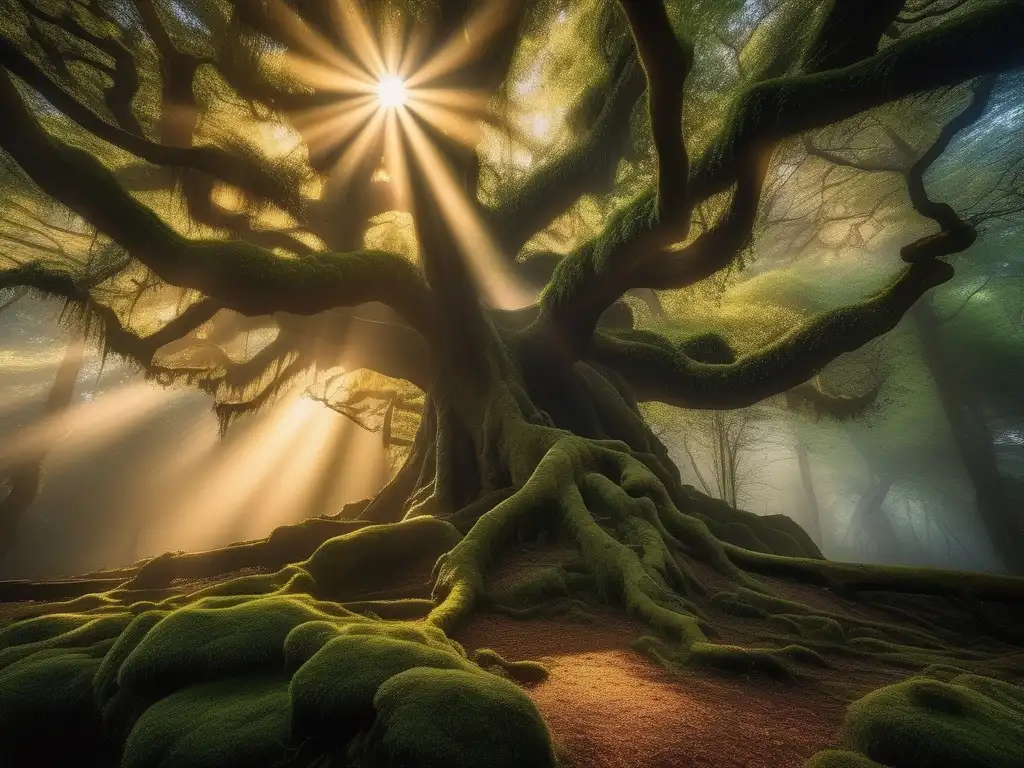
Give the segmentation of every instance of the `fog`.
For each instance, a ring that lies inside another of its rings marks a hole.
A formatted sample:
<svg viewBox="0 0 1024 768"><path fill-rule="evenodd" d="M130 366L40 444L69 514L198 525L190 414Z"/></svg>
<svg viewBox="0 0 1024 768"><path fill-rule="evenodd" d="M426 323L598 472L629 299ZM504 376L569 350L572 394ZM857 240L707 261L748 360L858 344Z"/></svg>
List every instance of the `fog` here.
<svg viewBox="0 0 1024 768"><path fill-rule="evenodd" d="M234 423L222 440L208 395L185 389L163 388L112 358L105 361L94 350L86 354L63 425L57 426L43 416L44 403L69 340L58 323L59 303L25 298L0 316L0 393L0 478L10 474L19 457L36 448L47 450L39 492L0 558L1 578L38 578L68 575L125 564L167 551L195 551L265 536L276 526L339 510L345 503L369 497L386 481L388 470L379 434L360 429L342 416L315 402L281 403ZM10 479L4 477L0 499L10 490Z"/></svg>
<svg viewBox="0 0 1024 768"><path fill-rule="evenodd" d="M26 297L0 315L0 476L10 476L20 457L42 450L45 454L40 490L4 548L0 578L55 577L122 565L169 550L200 550L265 536L276 526L340 510L345 503L372 496L386 481L392 468L378 435L313 401L289 395L236 423L221 438L210 396L187 388L162 388L113 357L104 361L95 349L86 352L68 409L60 421L46 415L44 405L71 338L59 322L60 304ZM851 367L873 354L872 376L882 383L878 400L856 418L841 420L795 411L774 400L743 411L690 413L661 406L648 408L647 415L680 469L684 482L754 513L788 515L806 528L828 558L852 561L916 564L983 570L1003 568L977 510L976 493L927 366L922 364L917 333L908 318L873 351L862 352L832 373L829 386L858 379ZM1017 400L1009 396L987 411L994 456L1008 484L1021 475L1024 438ZM723 439L734 460L725 470L716 459ZM5 477L0 497L12 486Z"/></svg>

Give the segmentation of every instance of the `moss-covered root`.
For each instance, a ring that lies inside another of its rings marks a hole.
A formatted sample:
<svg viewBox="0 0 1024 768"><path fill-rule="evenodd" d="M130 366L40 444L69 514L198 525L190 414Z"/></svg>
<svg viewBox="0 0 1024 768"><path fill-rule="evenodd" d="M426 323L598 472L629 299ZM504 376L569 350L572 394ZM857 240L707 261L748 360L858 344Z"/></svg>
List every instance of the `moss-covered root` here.
<svg viewBox="0 0 1024 768"><path fill-rule="evenodd" d="M843 751L831 750L817 754L805 768L874 768L881 765L890 768L1017 768L1024 763L1024 688L991 678L964 674L946 682L924 677L915 677L874 691L850 706L845 719L841 736Z"/></svg>
<svg viewBox="0 0 1024 768"><path fill-rule="evenodd" d="M549 675L549 669L538 662L530 661L510 661L491 649L477 649L473 655L473 659L480 667L509 678L525 685L535 684L545 681Z"/></svg>

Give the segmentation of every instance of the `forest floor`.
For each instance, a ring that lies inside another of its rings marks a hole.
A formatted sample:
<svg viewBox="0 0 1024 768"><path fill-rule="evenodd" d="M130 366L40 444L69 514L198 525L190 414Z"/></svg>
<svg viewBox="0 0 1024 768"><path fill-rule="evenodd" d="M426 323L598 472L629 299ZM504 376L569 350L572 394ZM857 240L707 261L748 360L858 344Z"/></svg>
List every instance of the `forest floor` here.
<svg viewBox="0 0 1024 768"><path fill-rule="evenodd" d="M817 752L835 746L847 705L867 692L913 675L913 670L856 657L835 659L832 669L818 671L813 679L783 682L759 676L717 673L703 669L666 669L634 649L633 644L652 630L625 618L620 608L588 602L585 614L520 620L493 613L477 613L455 637L469 652L488 647L511 661L538 660L550 670L548 679L526 689L547 722L563 762L570 768L797 768ZM873 621L898 623L899 606L867 600L852 603L819 588L763 577L758 579L778 596L827 612L842 613ZM705 601L716 642L753 646L778 644L761 621L745 619L721 612ZM531 568L565 562L573 551L559 547L524 547L504 558L490 579L494 586ZM423 561L389 574L386 591L398 590L407 597L429 597L430 563ZM169 590L180 595L243 573L238 572L209 579L181 579ZM710 594L728 586L724 579L700 564L693 564L695 574ZM31 603L0 603L0 619L13 617Z"/></svg>
<svg viewBox="0 0 1024 768"><path fill-rule="evenodd" d="M598 623L582 624L562 619L515 620L493 615L478 615L457 638L469 651L487 646L510 659L539 659L550 669L550 678L528 690L548 724L563 759L574 768L798 768L817 751L833 746L847 704L833 696L767 680L687 676L669 673L631 648L630 643L645 633L643 628L610 613Z"/></svg>
<svg viewBox="0 0 1024 768"><path fill-rule="evenodd" d="M747 677L704 670L669 671L632 648L634 642L652 631L626 618L618 608L589 605L586 610L597 619L586 624L570 618L514 619L487 613L477 614L455 638L470 652L487 647L512 660L542 661L550 672L548 679L527 690L548 723L562 759L572 768L797 768L818 751L835 746L847 705L867 692L913 675L910 669L845 659L815 679L792 684L755 675ZM820 609L877 621L894 622L891 610L871 603L853 604L818 588L763 577L758 579L777 595ZM708 616L719 634L715 641L755 646L768 644L764 624L713 610ZM512 579L526 567L556 563L569 552L524 548L501 564L491 583ZM727 583L709 568L691 564L710 594Z"/></svg>

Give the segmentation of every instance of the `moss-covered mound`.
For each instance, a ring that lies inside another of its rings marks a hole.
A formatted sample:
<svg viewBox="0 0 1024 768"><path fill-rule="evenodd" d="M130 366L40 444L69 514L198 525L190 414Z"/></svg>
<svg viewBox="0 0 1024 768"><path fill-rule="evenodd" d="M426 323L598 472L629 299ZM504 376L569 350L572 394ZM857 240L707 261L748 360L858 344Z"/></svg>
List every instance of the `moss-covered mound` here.
<svg viewBox="0 0 1024 768"><path fill-rule="evenodd" d="M817 754L806 768L871 768L876 765L892 768L1017 768L1024 763L1024 688L992 678L965 674L946 682L926 677L914 677L872 692L849 707L842 731L843 751L831 750Z"/></svg>
<svg viewBox="0 0 1024 768"><path fill-rule="evenodd" d="M366 743L366 764L383 768L396 768L413 765L434 768L516 768L547 765L552 762L552 752L545 725L534 704L512 683L463 670L451 671L421 666L396 674L379 687L373 701L377 716Z"/></svg>
<svg viewBox="0 0 1024 768"><path fill-rule="evenodd" d="M218 595L207 589L193 595L118 609L101 601L97 608L21 619L0 630L0 765L62 766L70 764L133 768L262 768L327 764L429 766L511 765L544 767L554 765L548 732L531 701L516 685L467 658L465 651L436 627L420 621L401 622L355 613L339 604L296 593L236 594L254 585L262 591L267 583L243 576ZM286 576L290 582L298 572L331 583L333 560L342 573L365 566L366 551L396 558L415 536L425 537L428 548L450 546L454 529L440 522L413 521L396 527L391 542L370 527L328 543ZM368 550L351 545L360 539Z"/></svg>

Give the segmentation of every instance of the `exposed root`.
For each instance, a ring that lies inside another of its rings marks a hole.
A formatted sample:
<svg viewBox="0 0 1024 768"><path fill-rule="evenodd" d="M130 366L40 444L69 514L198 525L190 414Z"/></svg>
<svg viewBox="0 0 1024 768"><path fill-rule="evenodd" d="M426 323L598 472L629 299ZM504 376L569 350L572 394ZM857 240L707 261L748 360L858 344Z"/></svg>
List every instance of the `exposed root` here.
<svg viewBox="0 0 1024 768"><path fill-rule="evenodd" d="M471 660L448 636L476 611L493 611L523 619L557 615L591 622L594 601L613 603L657 634L637 641L636 649L667 667L764 676L797 685L814 680L842 659L866 659L900 669L984 673L995 668L1024 676L1024 661L1012 627L969 645L960 628L912 604L892 605L893 624L777 596L752 573L818 585L843 598L884 591L1010 602L1024 599L1024 581L1007 577L826 562L804 533L787 521L739 513L681 486L657 439L634 421L629 403L595 371L584 371L580 379L603 390L593 417L598 428L624 430L628 440L576 436L552 426L551 419L526 420L511 389L496 399L473 439L480 447L480 459L467 463L453 446L469 434L445 413L436 413L402 470L378 498L330 518L276 530L267 539L200 554L170 554L102 578L51 586L49 596L64 602L24 605L0 632L0 683L22 692L45 681L88 680L83 699L65 714L70 727L94 734L90 755L102 764L151 765L182 720L236 718L262 725L230 749L255 749L300 766L337 758L370 764L435 748L420 742L407 723L431 720L442 698L463 695L494 716L493 729L518 730L531 765L553 766L551 745L536 710L507 679L530 685L545 679L545 667L481 651ZM496 567L512 544L537 539L568 545L576 555L522 573L509 583L492 584ZM752 642L715 642L723 616L751 623ZM22 755L20 737L0 742L0 756ZM500 758L477 753L451 758L453 766ZM379 524L349 519L359 514L397 521ZM474 481L455 480L460 467L472 470ZM500 476L509 484L489 489L486 479ZM397 488L411 494L396 506ZM273 745L264 736L283 733Z"/></svg>

